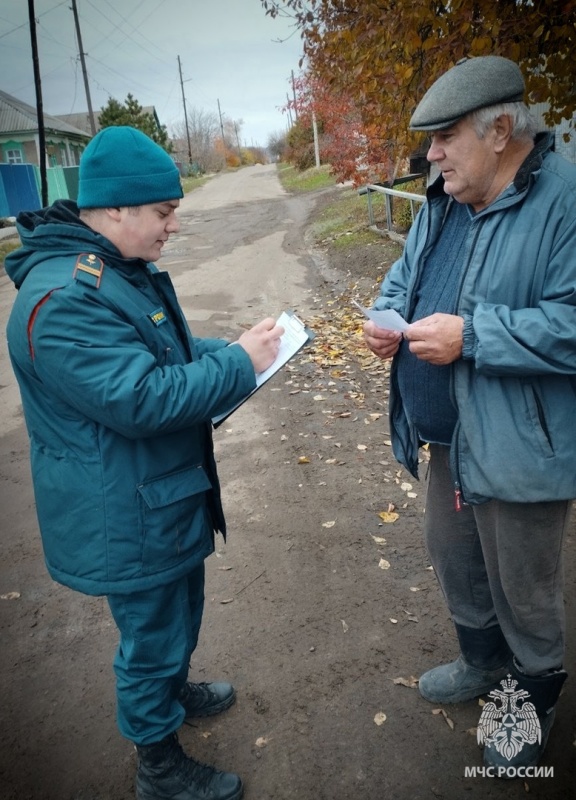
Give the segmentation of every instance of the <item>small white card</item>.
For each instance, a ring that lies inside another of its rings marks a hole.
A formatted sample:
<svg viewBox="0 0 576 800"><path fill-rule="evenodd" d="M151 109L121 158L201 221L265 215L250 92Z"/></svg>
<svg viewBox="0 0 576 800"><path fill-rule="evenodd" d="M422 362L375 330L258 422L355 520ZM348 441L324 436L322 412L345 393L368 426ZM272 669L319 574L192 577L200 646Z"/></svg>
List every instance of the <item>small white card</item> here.
<svg viewBox="0 0 576 800"><path fill-rule="evenodd" d="M407 329L409 325L403 317L398 312L393 309L380 310L368 309L362 306L354 300L352 302L359 308L366 317L373 321L379 328L397 331L403 331Z"/></svg>

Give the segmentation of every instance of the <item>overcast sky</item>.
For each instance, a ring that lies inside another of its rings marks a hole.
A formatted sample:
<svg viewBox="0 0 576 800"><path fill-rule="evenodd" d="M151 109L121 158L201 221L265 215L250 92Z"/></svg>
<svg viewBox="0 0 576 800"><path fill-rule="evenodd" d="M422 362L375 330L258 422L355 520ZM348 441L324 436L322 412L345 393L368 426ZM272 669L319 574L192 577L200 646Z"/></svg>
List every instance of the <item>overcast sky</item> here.
<svg viewBox="0 0 576 800"><path fill-rule="evenodd" d="M285 132L289 117L280 110L291 93L291 72L298 76L302 42L290 18L268 18L259 0L77 0L83 49L86 60L92 106L96 112L113 97L122 102L130 92L143 106L154 105L161 123L170 128L185 120L178 62L180 56L188 115L194 109L218 114L218 100L223 117L243 122L240 133L241 144L266 146L269 134ZM88 110L70 0L34 0L44 112L55 116ZM36 101L27 0L0 0L0 89L35 107Z"/></svg>

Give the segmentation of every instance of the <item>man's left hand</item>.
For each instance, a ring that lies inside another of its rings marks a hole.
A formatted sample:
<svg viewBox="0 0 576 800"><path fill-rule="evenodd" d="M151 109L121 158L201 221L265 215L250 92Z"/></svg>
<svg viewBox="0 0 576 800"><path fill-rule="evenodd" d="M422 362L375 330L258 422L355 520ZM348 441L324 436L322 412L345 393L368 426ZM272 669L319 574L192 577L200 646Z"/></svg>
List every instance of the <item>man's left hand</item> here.
<svg viewBox="0 0 576 800"><path fill-rule="evenodd" d="M410 324L404 333L404 338L409 341L409 350L419 358L436 365L446 365L460 358L462 353L464 319L459 316L442 313L436 313Z"/></svg>

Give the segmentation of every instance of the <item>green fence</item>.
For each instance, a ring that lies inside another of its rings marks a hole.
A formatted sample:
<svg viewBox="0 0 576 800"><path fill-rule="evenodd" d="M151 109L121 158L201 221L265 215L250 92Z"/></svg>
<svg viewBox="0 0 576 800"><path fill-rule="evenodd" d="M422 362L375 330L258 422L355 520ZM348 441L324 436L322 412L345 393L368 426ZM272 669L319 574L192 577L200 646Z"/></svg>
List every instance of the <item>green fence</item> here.
<svg viewBox="0 0 576 800"><path fill-rule="evenodd" d="M0 217L6 217L15 216L22 211L30 211L37 210L42 207L40 169L36 165L24 164L20 165L0 164ZM52 204L56 199L69 199L76 200L78 189L78 167L56 167L47 168L48 204Z"/></svg>

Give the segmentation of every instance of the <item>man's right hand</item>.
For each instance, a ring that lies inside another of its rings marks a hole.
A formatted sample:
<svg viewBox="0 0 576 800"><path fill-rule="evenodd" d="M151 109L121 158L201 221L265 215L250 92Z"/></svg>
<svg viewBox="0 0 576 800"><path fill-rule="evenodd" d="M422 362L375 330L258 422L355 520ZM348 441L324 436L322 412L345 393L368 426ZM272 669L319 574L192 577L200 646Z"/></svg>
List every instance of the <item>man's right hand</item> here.
<svg viewBox="0 0 576 800"><path fill-rule="evenodd" d="M280 338L284 332L283 326L278 326L273 318L266 318L256 325L241 335L237 341L245 350L251 359L256 374L263 372L272 364L277 357L280 345Z"/></svg>
<svg viewBox="0 0 576 800"><path fill-rule="evenodd" d="M398 350L402 340L402 332L380 328L371 320L364 324L364 337L367 345L373 353L383 359L388 359L393 357Z"/></svg>

